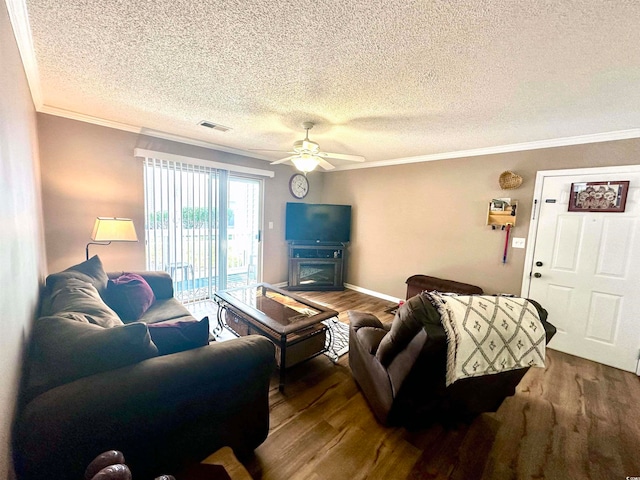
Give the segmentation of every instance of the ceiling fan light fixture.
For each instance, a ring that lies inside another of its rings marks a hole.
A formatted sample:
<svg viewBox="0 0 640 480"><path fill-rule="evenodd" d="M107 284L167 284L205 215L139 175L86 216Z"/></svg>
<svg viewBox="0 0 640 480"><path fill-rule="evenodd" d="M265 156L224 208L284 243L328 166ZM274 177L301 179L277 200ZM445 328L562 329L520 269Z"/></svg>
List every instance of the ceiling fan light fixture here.
<svg viewBox="0 0 640 480"><path fill-rule="evenodd" d="M301 140L294 142L293 150L300 154L304 153L313 154L317 154L320 150L319 144L308 140Z"/></svg>
<svg viewBox="0 0 640 480"><path fill-rule="evenodd" d="M297 169L305 174L312 171L317 167L320 162L321 158L313 155L303 153L291 159L291 160L294 165Z"/></svg>

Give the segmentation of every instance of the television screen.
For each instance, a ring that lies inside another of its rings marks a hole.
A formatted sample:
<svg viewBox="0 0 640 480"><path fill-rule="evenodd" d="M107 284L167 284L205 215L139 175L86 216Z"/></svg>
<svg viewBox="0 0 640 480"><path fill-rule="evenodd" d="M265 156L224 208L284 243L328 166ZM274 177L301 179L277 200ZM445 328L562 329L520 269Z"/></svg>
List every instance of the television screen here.
<svg viewBox="0 0 640 480"><path fill-rule="evenodd" d="M312 204L298 203L286 203L286 217L285 240L290 241L324 243L345 243L350 241L351 211L351 205Z"/></svg>

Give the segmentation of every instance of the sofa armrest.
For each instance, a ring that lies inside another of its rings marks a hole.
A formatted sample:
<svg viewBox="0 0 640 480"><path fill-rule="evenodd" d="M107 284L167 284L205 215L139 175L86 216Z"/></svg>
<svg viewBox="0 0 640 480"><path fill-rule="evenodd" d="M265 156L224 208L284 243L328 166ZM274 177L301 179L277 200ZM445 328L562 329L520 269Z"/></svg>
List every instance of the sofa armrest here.
<svg viewBox="0 0 640 480"><path fill-rule="evenodd" d="M260 336L248 336L187 351L154 358L129 366L80 379L45 392L26 405L17 422L15 439L16 467L23 479L50 478L82 478L84 470L94 457L104 451L114 449L122 451L136 476L152 478L163 473L178 471L188 461L200 461L212 452L225 445L246 452L258 446L268 435L269 415L268 395L270 378L275 366L275 347L269 340Z"/></svg>
<svg viewBox="0 0 640 480"><path fill-rule="evenodd" d="M133 273L139 275L145 279L151 288L157 300L158 299L166 299L174 297L173 282L171 277L167 272L161 271L135 271L128 273ZM123 274L125 272L109 272L108 275L109 279L113 279Z"/></svg>

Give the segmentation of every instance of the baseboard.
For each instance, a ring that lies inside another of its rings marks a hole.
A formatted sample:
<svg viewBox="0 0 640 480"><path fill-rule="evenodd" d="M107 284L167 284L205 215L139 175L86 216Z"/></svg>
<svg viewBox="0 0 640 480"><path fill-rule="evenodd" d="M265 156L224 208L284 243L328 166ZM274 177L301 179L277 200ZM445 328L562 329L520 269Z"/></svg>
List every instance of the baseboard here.
<svg viewBox="0 0 640 480"><path fill-rule="evenodd" d="M385 294L354 285L346 283L344 285L346 289L354 290L354 291L372 296L378 298L392 302L399 303L402 299ZM280 282L272 285L278 288L285 288L288 286L288 282Z"/></svg>
<svg viewBox="0 0 640 480"><path fill-rule="evenodd" d="M345 283L345 288L352 290L378 298L396 303L399 303L402 299L371 290L351 284Z"/></svg>

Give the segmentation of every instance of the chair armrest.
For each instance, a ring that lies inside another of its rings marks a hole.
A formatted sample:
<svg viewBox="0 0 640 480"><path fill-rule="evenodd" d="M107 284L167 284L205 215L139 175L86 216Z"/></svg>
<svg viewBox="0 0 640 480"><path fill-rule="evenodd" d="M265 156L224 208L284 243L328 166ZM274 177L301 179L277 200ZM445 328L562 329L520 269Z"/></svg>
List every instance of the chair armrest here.
<svg viewBox="0 0 640 480"><path fill-rule="evenodd" d="M348 311L349 323L362 347L366 351L374 356L381 341L388 332L391 326L390 324L385 325L374 315L370 313L357 311Z"/></svg>
<svg viewBox="0 0 640 480"><path fill-rule="evenodd" d="M182 465L186 459L197 462L224 445L242 449L253 449L267 437L269 418L268 395L270 378L275 366L275 346L262 336L248 336L174 354L152 358L133 365L83 378L45 392L26 405L16 424L16 465L23 478L82 478L84 469L96 455L106 450L115 449L123 452L132 471L148 472L150 462L154 462L153 468L175 468Z"/></svg>
<svg viewBox="0 0 640 480"><path fill-rule="evenodd" d="M557 331L555 326L551 324L547 321L548 315L547 310L542 307L537 301L530 299L526 299L534 305L537 310L542 324L545 330L546 340L547 345L556 333Z"/></svg>
<svg viewBox="0 0 640 480"><path fill-rule="evenodd" d="M357 330L358 329L364 327L379 328L388 331L391 326L386 326L374 315L370 313L358 311L347 311L350 326Z"/></svg>
<svg viewBox="0 0 640 480"><path fill-rule="evenodd" d="M380 343L384 337L388 332L382 328L362 327L356 330L356 335L358 340L361 344L364 349L370 354L375 355L377 351L378 347Z"/></svg>

